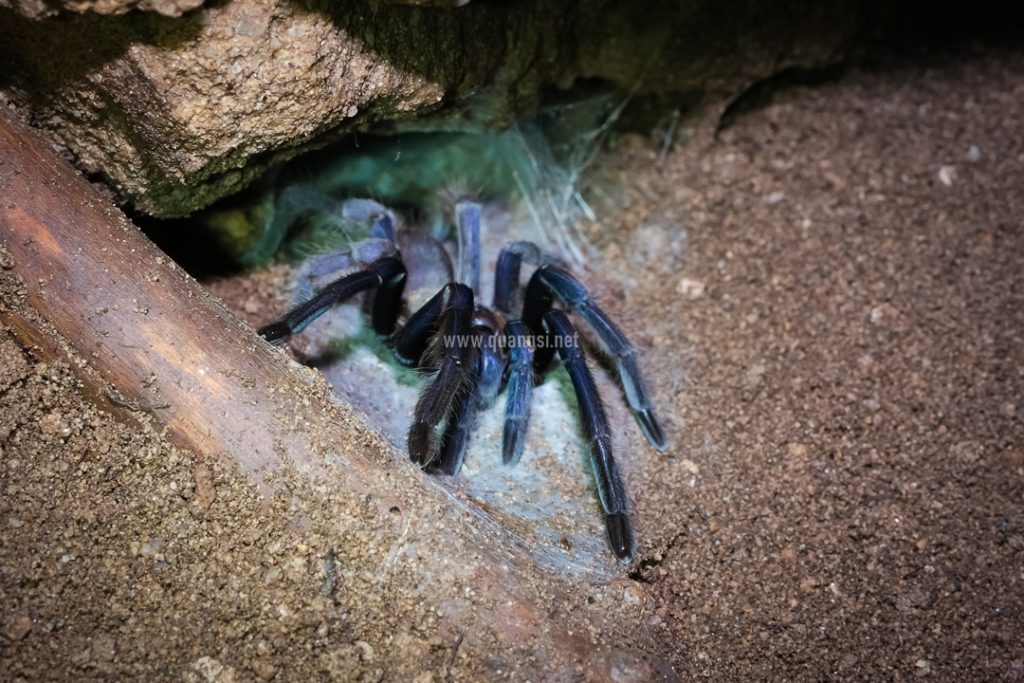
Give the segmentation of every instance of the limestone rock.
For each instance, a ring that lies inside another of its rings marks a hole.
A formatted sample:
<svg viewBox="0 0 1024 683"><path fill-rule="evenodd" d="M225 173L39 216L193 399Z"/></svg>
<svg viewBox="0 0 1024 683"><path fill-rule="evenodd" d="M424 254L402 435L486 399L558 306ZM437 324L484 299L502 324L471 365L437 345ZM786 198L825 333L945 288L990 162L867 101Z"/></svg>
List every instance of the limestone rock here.
<svg viewBox="0 0 1024 683"><path fill-rule="evenodd" d="M106 15L121 14L132 10L151 11L165 16L178 17L203 5L205 0L58 0L51 2L44 0L0 0L0 7L10 8L25 16L36 18L55 16L62 10L77 12L93 12Z"/></svg>
<svg viewBox="0 0 1024 683"><path fill-rule="evenodd" d="M125 202L157 216L185 215L240 189L269 166L351 131L386 125L450 128L506 124L535 105L543 86L567 87L582 78L611 83L640 92L663 93L698 112L715 109L749 84L788 66L816 66L836 60L856 26L852 0L752 3L653 0L609 4L594 0L528 0L512 3L475 3L458 9L324 0L231 0L202 7L179 18L136 12L106 17L96 12L125 10L123 0L81 1L94 12L41 19L0 4L0 89L29 109L35 123L55 131L83 168L107 180ZM143 0L139 7L173 14L191 7L200 0ZM0 0L4 3L32 3L28 0Z"/></svg>

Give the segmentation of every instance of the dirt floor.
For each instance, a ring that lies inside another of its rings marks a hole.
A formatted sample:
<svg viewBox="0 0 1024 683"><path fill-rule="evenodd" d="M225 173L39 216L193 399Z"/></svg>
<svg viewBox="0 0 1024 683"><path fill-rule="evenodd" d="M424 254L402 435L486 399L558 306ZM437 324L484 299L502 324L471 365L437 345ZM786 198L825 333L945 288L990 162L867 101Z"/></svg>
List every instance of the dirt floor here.
<svg viewBox="0 0 1024 683"><path fill-rule="evenodd" d="M153 431L122 425L83 398L68 367L40 362L3 330L0 336L0 680L125 678L207 680L465 680L523 678L630 680L655 677L722 680L1024 680L1024 266L1024 55L982 51L888 63L878 70L849 72L834 83L786 90L767 108L740 116L708 149L682 146L662 158L660 143L633 138L618 141L599 173L617 191L598 205L603 222L587 230L602 256L589 266L617 285L615 308L628 314L673 444L665 456L638 445L626 463L641 539L639 563L610 580L579 581L575 616L606 625L604 633L639 634L653 658L645 667L606 661L603 673L552 670L507 643L494 643L492 659L444 632L442 612L408 601L417 621L396 635L386 615L374 615L373 580L363 596L331 597L332 570L311 568L331 544L328 518L297 529L287 495L267 503L233 468L177 451ZM420 660L415 675L391 665L397 651Z"/></svg>

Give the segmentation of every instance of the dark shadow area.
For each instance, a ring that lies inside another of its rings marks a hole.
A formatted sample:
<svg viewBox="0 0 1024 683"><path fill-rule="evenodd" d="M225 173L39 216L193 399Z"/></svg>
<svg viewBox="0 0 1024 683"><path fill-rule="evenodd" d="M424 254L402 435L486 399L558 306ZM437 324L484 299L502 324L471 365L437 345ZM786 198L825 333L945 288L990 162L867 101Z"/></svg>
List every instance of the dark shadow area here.
<svg viewBox="0 0 1024 683"><path fill-rule="evenodd" d="M794 87L805 86L813 87L838 80L849 67L845 63L822 69L805 69L795 68L785 70L767 79L754 83L728 105L718 121L718 131L727 128L735 122L737 118L745 114L770 105L776 94Z"/></svg>
<svg viewBox="0 0 1024 683"><path fill-rule="evenodd" d="M733 125L739 117L770 105L779 93L795 87L816 87L837 81L853 68L878 72L910 68L951 59L970 59L973 55L983 53L985 47L1013 49L1024 47L1024 24L1018 12L1000 2L960 3L927 3L914 0L883 8L864 3L864 29L843 61L821 68L788 68L753 83L727 106L719 121L718 131Z"/></svg>
<svg viewBox="0 0 1024 683"><path fill-rule="evenodd" d="M23 90L31 96L60 88L67 83L78 80L122 55L134 44L146 44L172 49L197 37L202 29L202 16L197 12L180 18L167 17L151 12L134 11L123 15L102 15L90 12L80 14L66 11L53 17L36 20L30 19L6 7L0 7L0 88L15 87Z"/></svg>
<svg viewBox="0 0 1024 683"><path fill-rule="evenodd" d="M872 31L863 37L863 52L869 52L873 49L911 54L927 51L958 50L972 43L984 43L998 48L1024 45L1023 23L1019 5L993 0L980 0L976 2L925 2L921 0L908 0L897 4L877 21Z"/></svg>
<svg viewBox="0 0 1024 683"><path fill-rule="evenodd" d="M241 272L243 269L207 228L194 218L170 219L159 219L138 213L130 213L129 217L160 249L197 280L202 281L217 277L226 277ZM242 201L243 197L238 197L238 201Z"/></svg>

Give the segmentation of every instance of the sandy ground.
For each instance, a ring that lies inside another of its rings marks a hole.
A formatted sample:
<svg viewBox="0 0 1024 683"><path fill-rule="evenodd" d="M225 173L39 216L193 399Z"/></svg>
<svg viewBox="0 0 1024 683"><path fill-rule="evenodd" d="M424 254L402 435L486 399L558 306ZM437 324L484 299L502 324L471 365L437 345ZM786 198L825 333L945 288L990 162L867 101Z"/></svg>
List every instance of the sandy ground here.
<svg viewBox="0 0 1024 683"><path fill-rule="evenodd" d="M642 449L626 460L641 536L640 563L606 584L634 589L603 591L599 580L580 581L581 612L643 635L682 679L852 679L1021 680L1024 676L1024 370L1024 57L980 52L847 74L836 83L786 91L765 109L742 116L707 149L681 147L662 159L657 145L636 138L620 141L600 172L617 189L588 235L602 253L590 266L612 283L613 308L627 312L674 444L666 456ZM495 644L509 667L466 657L442 630L440 615L420 609L415 626L395 636L372 613L372 598L344 600L320 589L328 579L310 568L329 543L328 519L297 529L287 495L266 503L232 469L176 451L156 434L120 424L82 398L67 367L39 362L7 335L0 340L0 678L283 680L332 676L339 680L403 680L388 664L392 648L419 653L421 681L518 677L507 644Z"/></svg>

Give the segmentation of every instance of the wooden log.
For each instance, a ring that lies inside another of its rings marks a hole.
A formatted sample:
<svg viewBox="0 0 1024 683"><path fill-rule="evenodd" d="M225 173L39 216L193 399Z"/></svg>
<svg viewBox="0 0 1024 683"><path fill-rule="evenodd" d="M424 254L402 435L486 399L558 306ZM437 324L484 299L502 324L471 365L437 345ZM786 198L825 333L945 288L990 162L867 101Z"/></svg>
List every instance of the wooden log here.
<svg viewBox="0 0 1024 683"><path fill-rule="evenodd" d="M300 367L264 342L151 243L118 209L52 149L48 142L4 111L0 117L0 244L7 253L1 265L21 278L29 306L5 305L0 313L3 322L43 353L58 356L65 351L48 329L51 324L88 368L80 368L87 392L122 417L141 411L150 413L178 445L194 450L198 458L224 457L259 486L286 467L374 501L384 514L397 501L418 511L414 523L425 556L445 555L444 563L423 564L403 595L417 594L427 603L442 604L454 580L471 581L480 595L476 610L449 616L444 628L457 633L512 629L520 647L535 653L520 669L523 677L592 669L598 661L608 665L590 678L602 681L625 660L635 662L639 677L672 675L666 667L649 668L651 643L634 642L628 625L612 619L614 634L566 608L577 601L565 580L534 568L514 537L470 502L458 499L414 468L399 466L388 446L352 409L337 399L317 372ZM468 642L461 647L466 656L487 660L487 652ZM360 510L338 510L351 525L362 521Z"/></svg>

